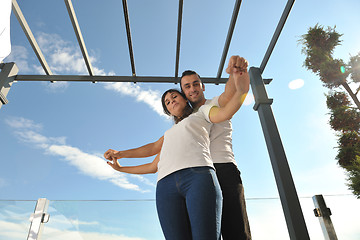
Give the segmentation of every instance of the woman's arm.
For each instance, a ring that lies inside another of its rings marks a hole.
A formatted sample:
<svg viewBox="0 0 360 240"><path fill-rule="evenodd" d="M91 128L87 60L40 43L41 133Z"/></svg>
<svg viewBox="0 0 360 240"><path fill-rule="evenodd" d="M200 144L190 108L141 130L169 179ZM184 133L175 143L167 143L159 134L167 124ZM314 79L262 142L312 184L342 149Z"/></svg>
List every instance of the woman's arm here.
<svg viewBox="0 0 360 240"><path fill-rule="evenodd" d="M234 114L238 111L245 99L249 90L249 86L250 82L249 75L246 68L242 69L233 68L231 73L233 78L236 91L232 97L226 105L222 107L215 107L217 106L212 107L209 113L209 117L212 123L217 123L231 119Z"/></svg>
<svg viewBox="0 0 360 240"><path fill-rule="evenodd" d="M135 166L122 166L118 163L117 159L114 159L107 162L107 164L111 166L114 169L120 172L123 172L133 174L143 174L156 173L157 171L157 166L160 159L160 157L159 159L160 154L158 154L153 161L153 162L141 165Z"/></svg>
<svg viewBox="0 0 360 240"><path fill-rule="evenodd" d="M110 160L114 158L118 159L125 158L143 158L152 156L158 154L161 150L161 149L163 142L164 137L163 136L160 138L155 142L147 144L137 148L122 151L118 151L111 149L107 150L104 154L105 159Z"/></svg>
<svg viewBox="0 0 360 240"><path fill-rule="evenodd" d="M236 69L240 69L240 71L243 71L248 68L248 63L246 59L237 55L235 55L230 57L228 65L226 71L229 75L229 78L225 86L225 90L224 91L219 97L218 102L220 107L224 107L231 99L235 93L236 91L236 87L234 81L232 71L233 73L234 68Z"/></svg>

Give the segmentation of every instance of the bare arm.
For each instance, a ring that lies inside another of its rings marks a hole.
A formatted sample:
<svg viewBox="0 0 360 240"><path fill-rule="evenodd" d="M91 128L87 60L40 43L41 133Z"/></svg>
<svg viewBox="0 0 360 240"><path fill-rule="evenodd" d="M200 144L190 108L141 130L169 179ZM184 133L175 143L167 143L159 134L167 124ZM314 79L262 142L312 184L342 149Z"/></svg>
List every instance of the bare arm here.
<svg viewBox="0 0 360 240"><path fill-rule="evenodd" d="M114 169L120 172L128 173L133 174L143 174L156 173L157 171L157 164L158 164L160 157L159 159L160 154L159 153L151 163L135 166L121 166L116 159L111 160L106 163L109 165Z"/></svg>
<svg viewBox="0 0 360 240"><path fill-rule="evenodd" d="M249 85L250 81L248 73L246 68L242 69L233 68L231 71L231 74L233 78L236 91L235 92L232 97L226 105L222 107L212 107L209 113L210 120L214 123L218 123L227 120L231 119L234 114L238 111L245 99L249 90Z"/></svg>
<svg viewBox="0 0 360 240"><path fill-rule="evenodd" d="M231 74L235 67L242 71L248 67L248 63L247 60L239 56L235 55L229 59L229 61L228 66L226 70L227 73L230 74L227 83L226 83L224 92L219 96L219 103L220 107L224 107L231 99L235 93L236 92L236 88L234 80L233 74Z"/></svg>
<svg viewBox="0 0 360 240"><path fill-rule="evenodd" d="M104 157L109 160L111 160L114 158L118 159L123 158L143 158L152 156L158 154L161 150L161 149L163 142L163 136L160 138L155 142L144 145L138 148L131 149L122 151L118 151L111 149L107 150L104 154Z"/></svg>

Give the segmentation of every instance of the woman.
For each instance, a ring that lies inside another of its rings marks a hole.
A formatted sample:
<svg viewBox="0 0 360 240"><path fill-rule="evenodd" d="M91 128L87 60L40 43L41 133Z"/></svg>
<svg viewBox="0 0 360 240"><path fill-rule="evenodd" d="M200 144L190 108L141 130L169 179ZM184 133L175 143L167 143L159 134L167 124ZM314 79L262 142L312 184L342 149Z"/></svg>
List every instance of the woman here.
<svg viewBox="0 0 360 240"><path fill-rule="evenodd" d="M211 124L230 119L240 107L248 90L248 78L240 77L243 71L234 69L236 93L224 108L216 107L216 101L211 105L204 105L194 114L185 97L177 90L171 89L165 92L162 97L162 103L165 113L173 116L176 124L165 132L161 152L152 163L130 167L123 167L119 165L116 159L109 156L104 156L110 160L108 164L118 171L136 174L154 173L158 171L158 180L156 192L156 203L161 226L166 239L194 239L215 240L220 239L220 226L222 202L222 196L219 184L217 180L210 154L209 147L210 142L209 135Z"/></svg>

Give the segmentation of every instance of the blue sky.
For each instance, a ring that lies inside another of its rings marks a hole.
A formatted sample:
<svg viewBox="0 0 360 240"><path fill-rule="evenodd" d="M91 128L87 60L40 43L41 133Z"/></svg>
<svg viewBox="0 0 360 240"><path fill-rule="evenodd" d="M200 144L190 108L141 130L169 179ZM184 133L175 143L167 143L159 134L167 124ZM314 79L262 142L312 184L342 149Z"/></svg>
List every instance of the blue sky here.
<svg viewBox="0 0 360 240"><path fill-rule="evenodd" d="M63 239L64 234L70 239L161 239L162 234L158 224L154 204L156 175L137 176L117 173L106 165L102 155L108 148L125 149L136 147L158 139L173 123L162 114L159 96L166 90L178 86L173 84L94 83L78 83L16 82L7 96L9 103L0 109L0 145L1 155L0 182L0 200L8 200L0 203L0 236L9 239L24 239L27 230L29 213L33 211L34 202L9 200L35 200L42 197L52 200L49 209L52 219L45 227L45 237ZM360 19L358 12L360 4L357 0L334 1L318 1L302 0L295 3L263 75L274 80L267 87L269 97L274 99L272 107L300 200L311 239L322 239L320 224L313 214L312 195L323 194L333 214L331 218L340 239L358 239L360 232L356 217L360 212L359 203L347 188L345 175L336 162L336 136L327 123L329 118L324 95L327 91L316 76L302 67L304 57L297 39L316 23L326 26L336 26L337 31L344 34L342 45L336 48L334 56L347 60L360 51L360 32L353 27ZM250 224L254 239L264 239L272 236L277 239L289 239L269 158L257 113L253 109L251 94L233 120L233 137L234 151L244 184ZM150 1L141 0L128 2L137 76L174 76L175 62L178 1ZM179 72L194 68L202 77L214 77L217 73L235 1L210 1L184 1L182 37ZM109 0L105 2L78 0L73 3L79 23L96 75L109 75L130 76L131 72L121 1ZM35 2L18 0L19 5L54 74L87 75L86 69L64 2L39 0ZM259 67L286 3L282 0L266 1L262 0L248 1L243 0L227 59L234 54L246 57L251 66ZM42 69L15 16L11 14L11 36L12 52L3 62L16 62L20 74L44 74ZM225 86L206 85L205 94L208 99L221 93ZM153 159L121 159L123 165L139 164ZM60 200L136 200L132 201L85 201L77 202ZM105 216L94 212L94 208L101 209Z"/></svg>

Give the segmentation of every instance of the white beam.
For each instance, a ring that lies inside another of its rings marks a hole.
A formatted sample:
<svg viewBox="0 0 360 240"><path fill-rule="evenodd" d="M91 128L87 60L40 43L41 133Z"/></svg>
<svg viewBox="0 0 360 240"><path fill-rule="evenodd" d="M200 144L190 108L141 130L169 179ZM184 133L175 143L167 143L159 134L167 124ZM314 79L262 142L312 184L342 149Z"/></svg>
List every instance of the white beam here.
<svg viewBox="0 0 360 240"><path fill-rule="evenodd" d="M83 38L75 13L71 0L64 0L70 17L76 36L85 62L87 68L90 76L93 76L94 74L93 70L88 54Z"/></svg>
<svg viewBox="0 0 360 240"><path fill-rule="evenodd" d="M25 18L16 0L12 0L12 7L13 11L19 22L28 40L34 51L44 70L47 75L52 75L52 73L42 53L40 48L37 43Z"/></svg>

